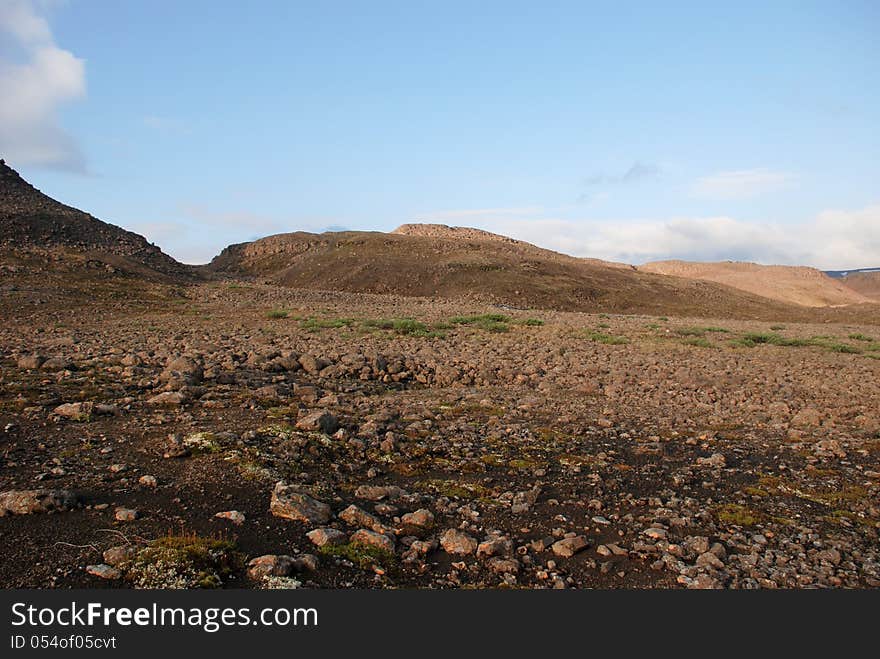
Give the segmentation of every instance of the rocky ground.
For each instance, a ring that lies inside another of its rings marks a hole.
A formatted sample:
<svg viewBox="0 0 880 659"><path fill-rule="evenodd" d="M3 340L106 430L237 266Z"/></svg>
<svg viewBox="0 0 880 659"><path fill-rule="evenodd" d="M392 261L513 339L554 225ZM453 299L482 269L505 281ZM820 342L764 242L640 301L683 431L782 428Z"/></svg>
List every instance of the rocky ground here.
<svg viewBox="0 0 880 659"><path fill-rule="evenodd" d="M88 288L66 292L31 280L3 289L0 336L0 587L284 587L767 588L880 586L880 327L869 324L772 322L569 313L491 307L477 302L298 291L257 284L218 282L196 285L105 288L101 305Z"/></svg>

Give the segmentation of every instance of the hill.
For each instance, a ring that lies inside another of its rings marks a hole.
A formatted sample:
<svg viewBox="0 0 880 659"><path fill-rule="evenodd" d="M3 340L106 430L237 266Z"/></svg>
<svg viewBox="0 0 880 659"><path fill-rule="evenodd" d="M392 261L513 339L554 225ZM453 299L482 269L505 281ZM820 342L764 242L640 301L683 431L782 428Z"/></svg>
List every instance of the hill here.
<svg viewBox="0 0 880 659"><path fill-rule="evenodd" d="M47 264L57 266L63 263L73 267L85 260L105 264L107 270L120 271L151 279L168 280L186 279L193 277L193 269L177 262L143 237L137 234L99 220L89 214L61 203L44 194L26 181L4 161L0 159L0 251L8 255L36 257Z"/></svg>
<svg viewBox="0 0 880 659"><path fill-rule="evenodd" d="M640 272L668 275L693 280L708 281L726 285L743 291L785 303L811 307L839 306L871 302L867 297L814 268L795 266L770 266L740 262L722 262L706 263L671 260L648 263L639 267Z"/></svg>
<svg viewBox="0 0 880 659"><path fill-rule="evenodd" d="M565 310L755 318L788 317L798 309L722 285L638 271L632 267L572 257L522 242L472 229L405 226L391 233L367 232L287 233L228 247L204 269L207 274L260 279L295 288L453 298L468 297L519 308L543 308Z"/></svg>
<svg viewBox="0 0 880 659"><path fill-rule="evenodd" d="M872 270L851 271L837 279L849 288L864 296L876 301L880 301L880 269L870 269Z"/></svg>

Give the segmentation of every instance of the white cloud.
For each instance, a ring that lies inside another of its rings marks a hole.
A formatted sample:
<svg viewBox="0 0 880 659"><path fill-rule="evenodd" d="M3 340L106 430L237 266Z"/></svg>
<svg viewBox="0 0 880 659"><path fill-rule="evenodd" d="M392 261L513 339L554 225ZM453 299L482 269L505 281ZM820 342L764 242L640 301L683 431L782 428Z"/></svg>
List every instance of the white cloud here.
<svg viewBox="0 0 880 659"><path fill-rule="evenodd" d="M752 198L768 192L788 186L794 182L795 178L792 174L761 168L754 169L722 172L697 179L691 187L691 192L694 196L713 199L727 200Z"/></svg>
<svg viewBox="0 0 880 659"><path fill-rule="evenodd" d="M581 221L534 216L529 218L470 215L471 225L571 255L639 264L654 260L677 259L703 261L739 260L768 264L807 265L825 269L880 267L880 204L858 210L828 210L809 220L796 224L748 221L727 217L652 219L630 221L587 219Z"/></svg>
<svg viewBox="0 0 880 659"><path fill-rule="evenodd" d="M39 3L28 0L0 0L0 36L8 35L24 56L22 61L0 60L0 139L0 153L14 165L40 165L85 172L84 157L76 142L62 127L58 118L58 111L63 104L85 97L86 89L84 61L55 44L48 22L38 11Z"/></svg>

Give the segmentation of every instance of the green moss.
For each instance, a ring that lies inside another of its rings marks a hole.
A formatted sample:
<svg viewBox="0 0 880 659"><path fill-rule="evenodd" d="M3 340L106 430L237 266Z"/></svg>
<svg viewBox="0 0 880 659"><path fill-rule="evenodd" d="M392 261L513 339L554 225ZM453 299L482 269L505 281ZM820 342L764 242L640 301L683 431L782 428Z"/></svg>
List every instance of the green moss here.
<svg viewBox="0 0 880 659"><path fill-rule="evenodd" d="M459 499L473 499L487 496L492 493L489 489L477 483L460 483L454 480L434 479L419 481L415 484L422 489L427 489L441 496Z"/></svg>
<svg viewBox="0 0 880 659"><path fill-rule="evenodd" d="M321 554L348 560L363 569L370 569L375 566L379 565L387 567L395 565L397 560L395 554L376 546L359 543L347 543L340 545L324 545L318 550Z"/></svg>
<svg viewBox="0 0 880 659"><path fill-rule="evenodd" d="M242 567L244 557L236 551L234 543L222 537L205 537L192 533L168 534L159 538L139 550L133 559L119 566L126 578L139 588L181 588L185 589L200 588L217 588L222 586L225 577Z"/></svg>
<svg viewBox="0 0 880 659"><path fill-rule="evenodd" d="M289 317L289 312L285 310L281 309L274 309L267 312L267 318L272 319L285 319Z"/></svg>
<svg viewBox="0 0 880 659"><path fill-rule="evenodd" d="M722 523L740 526L753 526L763 521L764 516L760 513L744 506L736 504L724 504L715 510L716 518Z"/></svg>

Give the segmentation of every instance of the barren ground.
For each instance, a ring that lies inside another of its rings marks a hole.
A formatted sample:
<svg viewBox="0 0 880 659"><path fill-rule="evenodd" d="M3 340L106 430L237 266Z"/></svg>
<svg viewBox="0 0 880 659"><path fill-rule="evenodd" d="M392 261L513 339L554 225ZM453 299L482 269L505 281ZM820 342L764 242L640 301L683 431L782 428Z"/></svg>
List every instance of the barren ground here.
<svg viewBox="0 0 880 659"><path fill-rule="evenodd" d="M186 287L151 285L59 288L37 278L5 279L0 302L0 492L42 489L75 492L81 503L66 510L1 517L0 587L82 587L170 585L349 587L875 587L880 585L880 416L880 327L871 324L801 323L514 310L464 301L291 290L273 286L222 281ZM330 508L325 520L299 521L270 513L273 489L278 481ZM195 569L148 554L164 538L190 538ZM336 529L312 537L331 540L321 548L305 534L317 528ZM266 560L248 573L247 561L262 555L291 556ZM223 510L243 513L241 524L214 516Z"/></svg>

